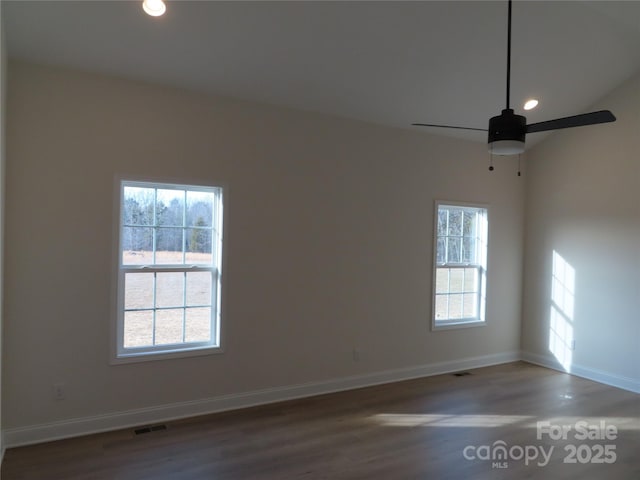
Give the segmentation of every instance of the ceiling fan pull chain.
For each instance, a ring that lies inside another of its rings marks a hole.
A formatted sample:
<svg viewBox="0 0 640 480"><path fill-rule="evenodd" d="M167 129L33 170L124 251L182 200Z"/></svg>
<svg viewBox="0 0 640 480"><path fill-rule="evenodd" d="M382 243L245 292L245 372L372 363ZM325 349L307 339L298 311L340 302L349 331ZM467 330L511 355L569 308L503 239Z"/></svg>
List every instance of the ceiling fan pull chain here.
<svg viewBox="0 0 640 480"><path fill-rule="evenodd" d="M493 161L493 153L490 153L489 159L490 159L489 163L489 167L488 169L489 171L493 171L494 170Z"/></svg>
<svg viewBox="0 0 640 480"><path fill-rule="evenodd" d="M518 154L518 167L517 176L521 177L521 154Z"/></svg>

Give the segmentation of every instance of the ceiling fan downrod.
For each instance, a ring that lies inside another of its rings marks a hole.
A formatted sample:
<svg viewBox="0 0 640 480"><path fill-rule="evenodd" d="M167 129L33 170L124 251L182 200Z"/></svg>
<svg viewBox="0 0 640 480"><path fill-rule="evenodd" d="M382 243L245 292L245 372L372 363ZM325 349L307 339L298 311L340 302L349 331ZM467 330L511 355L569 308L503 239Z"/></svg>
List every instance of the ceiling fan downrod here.
<svg viewBox="0 0 640 480"><path fill-rule="evenodd" d="M512 33L511 35L512 27L512 0L508 0L508 31L507 54L507 69L506 92L506 109L510 109L510 81L511 59L511 41Z"/></svg>

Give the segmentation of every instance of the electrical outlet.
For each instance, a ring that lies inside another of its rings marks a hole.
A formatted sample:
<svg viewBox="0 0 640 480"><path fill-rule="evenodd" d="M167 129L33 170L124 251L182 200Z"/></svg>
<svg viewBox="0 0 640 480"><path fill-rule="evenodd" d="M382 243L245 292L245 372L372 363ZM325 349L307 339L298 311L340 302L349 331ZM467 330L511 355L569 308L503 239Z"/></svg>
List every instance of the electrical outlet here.
<svg viewBox="0 0 640 480"><path fill-rule="evenodd" d="M52 389L53 399L57 401L63 400L66 398L65 385L64 383L55 383L57 384L53 384Z"/></svg>

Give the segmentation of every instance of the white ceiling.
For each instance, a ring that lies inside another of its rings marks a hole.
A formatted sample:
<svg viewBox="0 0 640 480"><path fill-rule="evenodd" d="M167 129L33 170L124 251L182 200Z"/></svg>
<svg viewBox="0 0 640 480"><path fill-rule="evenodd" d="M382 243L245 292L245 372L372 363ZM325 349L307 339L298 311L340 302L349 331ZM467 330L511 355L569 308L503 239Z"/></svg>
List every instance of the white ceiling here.
<svg viewBox="0 0 640 480"><path fill-rule="evenodd" d="M56 64L217 94L353 118L408 129L412 122L438 123L485 128L489 118L505 107L507 2L472 1L412 2L388 1L305 1L271 2L167 0L167 15L155 19L143 13L140 1L3 1L2 6L10 57L48 64ZM523 101L531 95L540 99L541 105L527 116L530 123L589 111L590 105L640 69L640 1L547 1L516 1L513 7L512 106L521 113ZM485 133L426 129L435 132L485 141ZM531 134L527 140L530 145L538 134Z"/></svg>

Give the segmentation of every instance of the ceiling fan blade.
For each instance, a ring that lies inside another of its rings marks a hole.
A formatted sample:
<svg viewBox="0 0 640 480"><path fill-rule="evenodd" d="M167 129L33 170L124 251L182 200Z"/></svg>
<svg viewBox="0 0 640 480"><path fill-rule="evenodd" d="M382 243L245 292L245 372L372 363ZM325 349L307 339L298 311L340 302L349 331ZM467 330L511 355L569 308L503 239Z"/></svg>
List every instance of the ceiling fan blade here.
<svg viewBox="0 0 640 480"><path fill-rule="evenodd" d="M445 128L458 129L467 130L482 131L486 132L487 130L488 129L484 129L469 127L452 126L446 125L430 124L418 123L412 123L412 126L419 126L430 127Z"/></svg>
<svg viewBox="0 0 640 480"><path fill-rule="evenodd" d="M616 120L616 118L609 110L604 110L567 117L541 122L527 125L526 132L530 133L561 129L575 127L612 122Z"/></svg>

